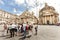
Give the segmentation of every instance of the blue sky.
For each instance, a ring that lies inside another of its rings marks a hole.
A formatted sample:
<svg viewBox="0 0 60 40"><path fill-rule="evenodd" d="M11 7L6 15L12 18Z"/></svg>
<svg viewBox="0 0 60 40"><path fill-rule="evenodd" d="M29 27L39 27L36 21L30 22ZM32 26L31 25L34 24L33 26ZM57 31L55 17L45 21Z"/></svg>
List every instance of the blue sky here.
<svg viewBox="0 0 60 40"><path fill-rule="evenodd" d="M25 8L28 7L29 11L33 11L35 14L33 15L38 16L39 12L38 14L39 10L42 10L40 9L44 7L44 3L48 3L47 4L54 7L59 14L60 14L60 9L59 11L60 7L60 1L58 0L36 0L38 1L34 0L0 0L0 9L1 9L8 12L15 14L20 14L27 9ZM38 5L36 6L35 2L36 4L36 1ZM36 14L36 12L37 12L37 13Z"/></svg>
<svg viewBox="0 0 60 40"><path fill-rule="evenodd" d="M0 0L0 9L1 9L8 12L15 14L17 14L21 13L26 10L27 5L29 5L26 0ZM30 5L28 9L31 9L33 6Z"/></svg>
<svg viewBox="0 0 60 40"><path fill-rule="evenodd" d="M15 0L2 0L0 1L1 5L0 3L0 9L4 10L11 13L16 13L14 14L19 13L20 10L20 12L25 10L26 9L24 5L22 4L19 5L15 3ZM18 11L14 12L14 9Z"/></svg>

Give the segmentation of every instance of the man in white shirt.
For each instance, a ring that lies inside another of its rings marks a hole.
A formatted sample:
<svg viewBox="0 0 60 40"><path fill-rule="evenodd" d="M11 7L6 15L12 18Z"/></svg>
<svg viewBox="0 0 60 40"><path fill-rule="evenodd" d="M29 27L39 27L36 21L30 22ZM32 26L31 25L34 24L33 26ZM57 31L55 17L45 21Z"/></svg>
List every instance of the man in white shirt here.
<svg viewBox="0 0 60 40"><path fill-rule="evenodd" d="M26 23L24 23L23 26L23 30L27 29L26 28Z"/></svg>
<svg viewBox="0 0 60 40"><path fill-rule="evenodd" d="M23 26L24 34L24 38L26 38L26 23L24 23Z"/></svg>
<svg viewBox="0 0 60 40"><path fill-rule="evenodd" d="M15 33L16 32L17 32L16 24L12 24L10 27L10 37L14 37Z"/></svg>

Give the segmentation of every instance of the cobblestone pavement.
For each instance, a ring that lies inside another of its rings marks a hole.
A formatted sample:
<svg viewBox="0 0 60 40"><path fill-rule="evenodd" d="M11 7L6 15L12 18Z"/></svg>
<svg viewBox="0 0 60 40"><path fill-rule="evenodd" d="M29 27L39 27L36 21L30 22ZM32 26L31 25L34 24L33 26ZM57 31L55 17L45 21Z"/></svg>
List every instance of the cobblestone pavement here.
<svg viewBox="0 0 60 40"><path fill-rule="evenodd" d="M38 28L38 35L34 35L34 31L35 32L33 28L33 33L31 37L29 38L23 39L26 40L60 40L60 26L50 25L40 25ZM17 36L12 38L0 37L0 40L22 40L20 38L22 37L20 36L21 37Z"/></svg>

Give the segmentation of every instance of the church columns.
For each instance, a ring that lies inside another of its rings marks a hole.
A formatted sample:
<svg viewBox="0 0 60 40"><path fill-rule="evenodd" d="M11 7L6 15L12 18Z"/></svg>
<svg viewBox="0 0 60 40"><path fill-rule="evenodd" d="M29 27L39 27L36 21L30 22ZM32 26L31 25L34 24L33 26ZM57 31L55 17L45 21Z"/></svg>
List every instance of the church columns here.
<svg viewBox="0 0 60 40"><path fill-rule="evenodd" d="M53 17L54 16L50 15L50 24L53 24Z"/></svg>
<svg viewBox="0 0 60 40"><path fill-rule="evenodd" d="M45 18L45 24L47 24L46 19L46 15Z"/></svg>
<svg viewBox="0 0 60 40"><path fill-rule="evenodd" d="M43 16L41 22L43 24L56 24L58 21L58 16L55 17L54 15L50 15L48 16Z"/></svg>
<svg viewBox="0 0 60 40"><path fill-rule="evenodd" d="M45 24L45 15L44 17L43 21L44 20L43 24Z"/></svg>
<svg viewBox="0 0 60 40"><path fill-rule="evenodd" d="M57 24L59 20L58 19L58 15L56 18L56 22Z"/></svg>
<svg viewBox="0 0 60 40"><path fill-rule="evenodd" d="M59 19L57 14L55 18L56 23L58 23Z"/></svg>
<svg viewBox="0 0 60 40"><path fill-rule="evenodd" d="M55 24L54 21L54 15L53 18L53 24Z"/></svg>
<svg viewBox="0 0 60 40"><path fill-rule="evenodd" d="M49 14L48 19L46 15L44 18L44 23L47 24L47 19L49 21L49 24L52 24L53 21L51 20L53 19L51 15L50 16Z"/></svg>
<svg viewBox="0 0 60 40"><path fill-rule="evenodd" d="M45 21L45 15L44 18L44 24L46 24Z"/></svg>
<svg viewBox="0 0 60 40"><path fill-rule="evenodd" d="M44 23L44 15L43 17L43 25Z"/></svg>
<svg viewBox="0 0 60 40"><path fill-rule="evenodd" d="M44 24L46 24L46 19L44 15Z"/></svg>
<svg viewBox="0 0 60 40"><path fill-rule="evenodd" d="M41 22L42 20L42 24L45 24L45 17L43 15Z"/></svg>
<svg viewBox="0 0 60 40"><path fill-rule="evenodd" d="M43 17L41 17L41 24L43 24Z"/></svg>
<svg viewBox="0 0 60 40"><path fill-rule="evenodd" d="M50 14L50 24L52 24L52 16Z"/></svg>

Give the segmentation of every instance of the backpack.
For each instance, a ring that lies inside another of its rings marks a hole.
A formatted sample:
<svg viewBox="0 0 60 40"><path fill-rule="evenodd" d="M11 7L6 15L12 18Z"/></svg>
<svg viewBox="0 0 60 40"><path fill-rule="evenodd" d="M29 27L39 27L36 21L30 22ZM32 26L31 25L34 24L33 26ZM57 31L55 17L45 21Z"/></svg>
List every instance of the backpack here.
<svg viewBox="0 0 60 40"><path fill-rule="evenodd" d="M28 30L28 26L26 26L26 30Z"/></svg>

